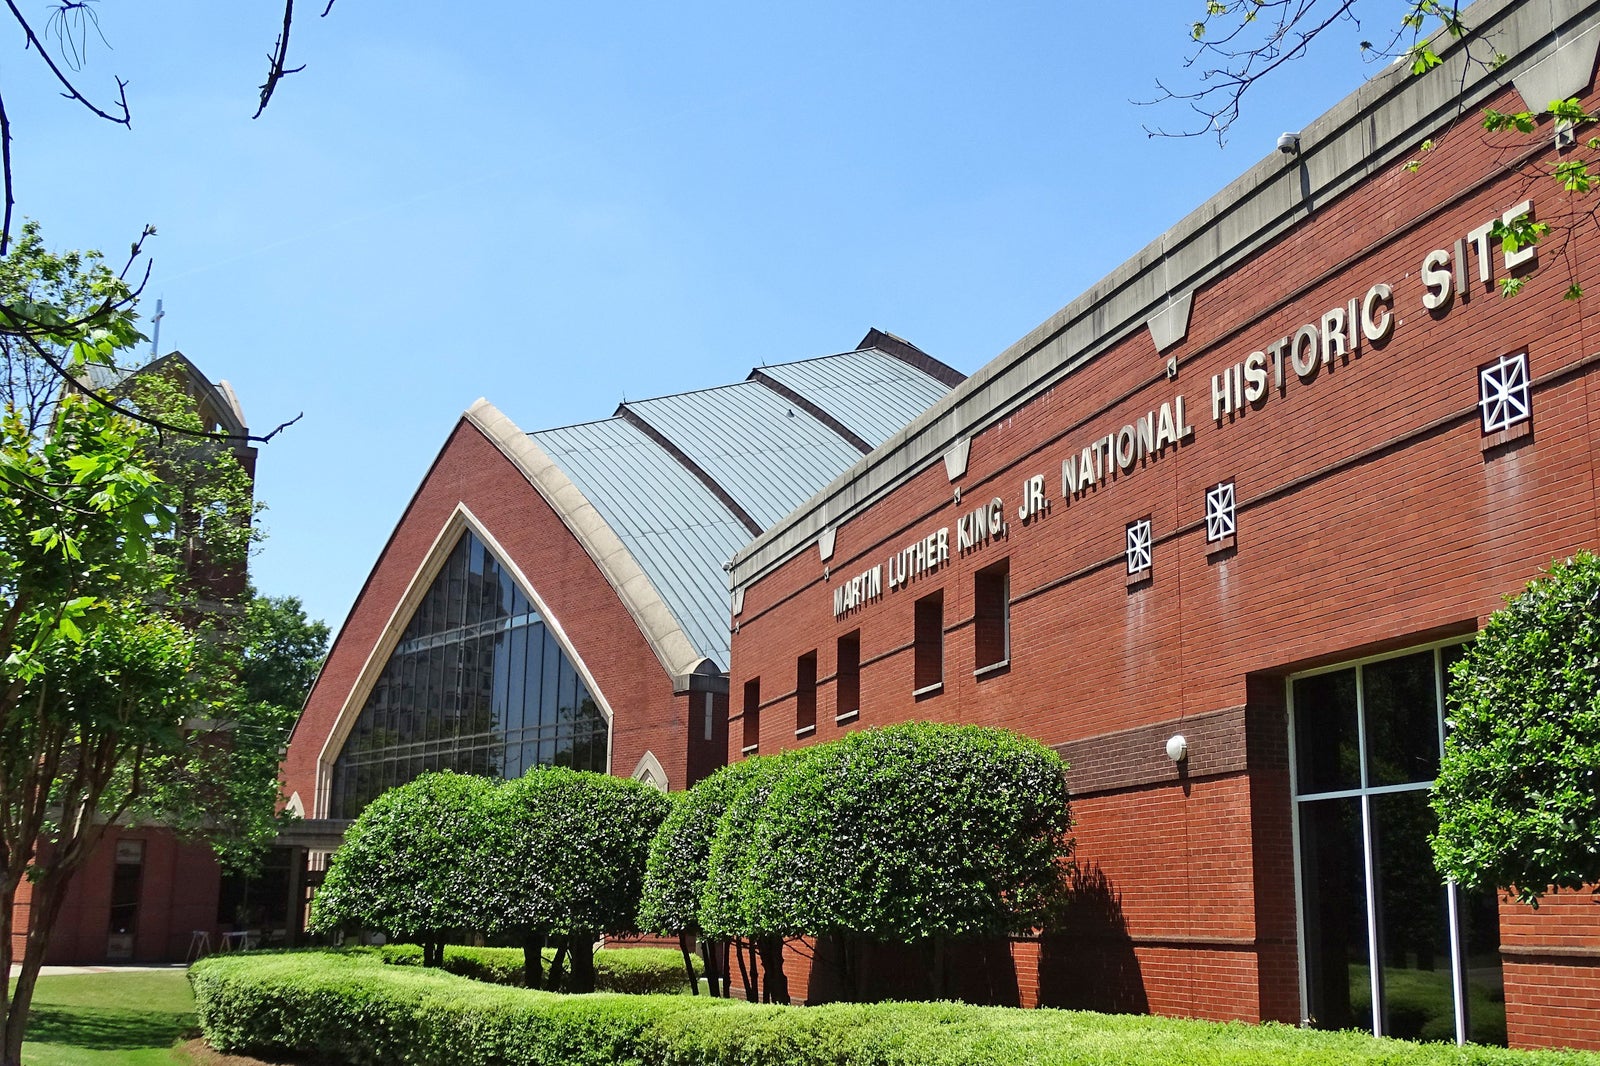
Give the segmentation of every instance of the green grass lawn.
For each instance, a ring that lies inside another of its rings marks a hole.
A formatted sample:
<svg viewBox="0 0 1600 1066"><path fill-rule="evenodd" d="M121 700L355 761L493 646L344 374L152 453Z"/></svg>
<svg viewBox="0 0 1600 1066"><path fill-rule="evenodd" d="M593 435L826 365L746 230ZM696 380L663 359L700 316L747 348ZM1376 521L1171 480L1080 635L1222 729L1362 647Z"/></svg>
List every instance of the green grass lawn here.
<svg viewBox="0 0 1600 1066"><path fill-rule="evenodd" d="M158 971L52 976L39 978L24 1047L24 1066L170 1066L186 1060L173 1050L196 1025L193 996L184 971L175 969Z"/></svg>

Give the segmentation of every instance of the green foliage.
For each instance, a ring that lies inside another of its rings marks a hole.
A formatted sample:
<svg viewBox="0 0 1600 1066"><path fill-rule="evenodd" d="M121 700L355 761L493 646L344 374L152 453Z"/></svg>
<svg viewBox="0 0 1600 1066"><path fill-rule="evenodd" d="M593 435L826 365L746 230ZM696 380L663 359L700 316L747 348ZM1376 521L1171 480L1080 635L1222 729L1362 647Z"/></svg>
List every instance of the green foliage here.
<svg viewBox="0 0 1600 1066"><path fill-rule="evenodd" d="M854 733L813 749L809 758L786 765L747 841L746 916L754 928L806 935L848 934L874 940L916 942L927 938L1020 933L1041 925L1062 894L1072 848L1064 763L1053 751L1015 733L983 727L915 723Z"/></svg>
<svg viewBox="0 0 1600 1066"><path fill-rule="evenodd" d="M831 743L733 764L695 786L675 809L654 842L640 924L657 932L699 931L716 938L841 934L879 940L918 941L928 938L1014 933L1039 926L1061 896L1072 850L1064 765L1052 751L1013 733L980 727L916 723L856 733Z"/></svg>
<svg viewBox="0 0 1600 1066"><path fill-rule="evenodd" d="M662 994L685 993L689 991L681 955L677 950L645 947L617 947L595 952L596 991L630 994ZM523 950L519 948L472 947L451 945L445 947L442 967L445 972L487 983L516 987L524 987L525 971ZM419 945L391 944L372 950L388 965L423 966L423 952ZM557 949L546 948L543 955L547 970ZM696 958L697 973L702 968Z"/></svg>
<svg viewBox="0 0 1600 1066"><path fill-rule="evenodd" d="M1451 670L1450 731L1432 801L1440 823L1432 842L1438 869L1466 888L1505 888L1527 903L1536 903L1549 887L1573 889L1600 883L1600 558L1582 551L1568 561L1558 562L1491 617L1480 635Z"/></svg>
<svg viewBox="0 0 1600 1066"><path fill-rule="evenodd" d="M644 931L667 935L700 930L699 911L708 876L712 842L718 822L732 800L767 763L762 758L744 760L722 768L684 792L675 794L674 806L651 842L637 924Z"/></svg>
<svg viewBox="0 0 1600 1066"><path fill-rule="evenodd" d="M39 356L33 345L38 345L61 367L72 363L110 365L117 353L142 339L135 327L136 317L128 310L133 296L127 283L112 270L96 250L53 253L45 245L39 224L30 218L13 235L9 252L0 259L0 405L18 416L29 433L41 432L51 419L63 385L58 371Z"/></svg>
<svg viewBox="0 0 1600 1066"><path fill-rule="evenodd" d="M396 938L439 942L449 930L486 927L495 919L488 888L493 884L485 825L493 784L480 777L443 772L424 774L411 783L386 791L369 804L346 833L345 841L334 854L323 886L314 899L310 927L325 933L348 925L382 930Z"/></svg>
<svg viewBox="0 0 1600 1066"><path fill-rule="evenodd" d="M760 926L750 908L751 872L757 857L750 847L770 795L789 767L805 761L816 748L806 748L774 755L751 757L718 772L731 778L723 787L729 788L726 805L714 824L708 855L706 879L701 894L698 917L701 931L715 939L781 933L781 929Z"/></svg>
<svg viewBox="0 0 1600 1066"><path fill-rule="evenodd" d="M501 898L493 928L509 931L631 931L635 920L650 842L671 806L664 794L639 782L558 767L540 767L498 787L488 821L497 868L493 876Z"/></svg>
<svg viewBox="0 0 1600 1066"><path fill-rule="evenodd" d="M1384 1040L1355 1032L1319 1032L1272 1024L1256 1026L1153 1017L982 1007L948 1003L894 1003L791 1008L689 996L564 996L481 984L436 971L387 966L370 957L288 954L205 958L190 970L204 1035L218 1050L371 1066L402 1062L423 1066L609 1066L621 1063L658 1063L664 1066L1263 1066L1600 1066L1600 1055L1571 1052L1525 1052Z"/></svg>
<svg viewBox="0 0 1600 1066"><path fill-rule="evenodd" d="M256 595L250 599L239 635L241 658L240 680L248 701L299 710L320 668L328 647L330 628L324 621L307 619L301 600L296 596L273 597Z"/></svg>

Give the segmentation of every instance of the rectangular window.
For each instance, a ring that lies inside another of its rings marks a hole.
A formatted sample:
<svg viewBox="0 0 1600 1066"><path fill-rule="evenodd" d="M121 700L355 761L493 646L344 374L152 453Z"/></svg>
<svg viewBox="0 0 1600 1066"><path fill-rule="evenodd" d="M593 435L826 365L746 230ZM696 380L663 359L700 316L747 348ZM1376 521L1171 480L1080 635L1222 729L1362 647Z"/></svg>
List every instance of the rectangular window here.
<svg viewBox="0 0 1600 1066"><path fill-rule="evenodd" d="M919 599L915 605L914 628L914 696L934 695L942 689L944 652L943 613L943 591Z"/></svg>
<svg viewBox="0 0 1600 1066"><path fill-rule="evenodd" d="M817 693L817 653L813 651L798 657L796 671L796 737L814 734L816 727Z"/></svg>
<svg viewBox="0 0 1600 1066"><path fill-rule="evenodd" d="M1450 665L1460 653L1459 643L1386 656L1290 678L1288 693L1301 927L1303 1016L1317 1028L1358 1028L1401 1039L1456 1039L1504 1046L1507 1038L1494 893L1469 893L1442 881L1432 867L1427 839L1437 823L1427 801L1446 731L1444 694Z"/></svg>
<svg viewBox="0 0 1600 1066"><path fill-rule="evenodd" d="M1009 664L1010 655L1009 606L1009 560L1004 560L976 573L974 579L974 657L975 673L980 675L997 670Z"/></svg>
<svg viewBox="0 0 1600 1066"><path fill-rule="evenodd" d="M859 715L860 709L860 680L861 646L860 630L856 630L837 639L837 663L835 684L836 702L835 709L836 721L841 723Z"/></svg>
<svg viewBox="0 0 1600 1066"><path fill-rule="evenodd" d="M124 839L116 842L110 904L110 933L115 934L131 935L136 931L144 852L144 840Z"/></svg>
<svg viewBox="0 0 1600 1066"><path fill-rule="evenodd" d="M760 689L760 678L754 678L744 684L742 719L742 754L748 755L757 751L759 743Z"/></svg>

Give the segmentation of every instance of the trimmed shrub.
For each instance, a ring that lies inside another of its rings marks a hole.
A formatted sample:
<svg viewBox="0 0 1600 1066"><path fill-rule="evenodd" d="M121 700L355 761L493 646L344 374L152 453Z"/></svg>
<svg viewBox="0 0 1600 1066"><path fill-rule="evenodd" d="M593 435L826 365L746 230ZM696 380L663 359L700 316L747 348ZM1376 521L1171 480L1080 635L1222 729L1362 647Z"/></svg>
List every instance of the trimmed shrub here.
<svg viewBox="0 0 1600 1066"><path fill-rule="evenodd" d="M700 929L713 938L726 939L743 936L755 936L782 931L758 927L748 905L749 872L758 858L750 850L755 831L763 816L768 797L790 767L806 760L816 747L772 755L749 758L725 768L715 776L727 778L720 786L726 789L726 801L713 826L707 856L706 873L698 911Z"/></svg>
<svg viewBox="0 0 1600 1066"><path fill-rule="evenodd" d="M496 864L492 878L499 901L493 929L524 939L530 985L539 979L534 964L551 934L565 934L572 962L572 987L576 992L595 989L591 947L599 932L626 933L634 929L650 843L672 805L663 793L639 782L558 767L540 767L496 789L483 836Z"/></svg>
<svg viewBox="0 0 1600 1066"><path fill-rule="evenodd" d="M1465 888L1512 890L1523 901L1535 904L1550 887L1576 889L1589 883L1600 894L1600 649L1600 558L1584 551L1557 564L1491 616L1482 633L1451 669L1450 730L1432 800L1440 825L1432 840L1437 868Z"/></svg>
<svg viewBox="0 0 1600 1066"><path fill-rule="evenodd" d="M200 1021L207 1040L220 1051L299 1057L364 1066L404 1062L418 1066L745 1066L1305 1066L1600 1066L1600 1054L1515 1052L1478 1046L1420 1045L1348 1032L1313 1032L1280 1025L1250 1025L1074 1012L905 1003L787 1008L691 996L563 996L480 984L434 970L384 966L373 956L301 953L270 956L210 956L190 969Z"/></svg>
<svg viewBox="0 0 1600 1066"><path fill-rule="evenodd" d="M1064 763L1054 751L1006 729L914 723L859 732L814 749L810 758L785 767L748 839L744 917L755 927L795 935L850 935L878 941L917 942L931 938L1022 933L1041 925L1061 897L1072 848Z"/></svg>
<svg viewBox="0 0 1600 1066"><path fill-rule="evenodd" d="M314 931L325 932L351 925L380 930L395 938L422 942L429 962L437 965L443 941L451 930L483 927L490 922L492 901L488 899L488 860L482 832L485 805L495 786L481 777L441 772L425 774L405 785L385 791L366 806L347 832L344 842L334 854L324 883L313 902L310 926Z"/></svg>

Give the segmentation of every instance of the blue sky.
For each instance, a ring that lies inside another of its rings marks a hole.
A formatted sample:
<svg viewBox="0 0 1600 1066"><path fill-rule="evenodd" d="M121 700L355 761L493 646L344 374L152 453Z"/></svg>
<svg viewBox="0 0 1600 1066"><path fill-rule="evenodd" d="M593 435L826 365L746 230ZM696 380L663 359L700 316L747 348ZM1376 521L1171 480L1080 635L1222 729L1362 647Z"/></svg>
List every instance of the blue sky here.
<svg viewBox="0 0 1600 1066"><path fill-rule="evenodd" d="M285 80L263 118L249 120L281 8L274 0L108 0L81 85L104 99L116 74L128 79L133 130L103 125L55 96L15 44L5 72L21 212L41 220L49 244L121 252L147 221L159 229L145 311L164 298L161 350L181 349L211 375L231 380L257 433L304 411L304 420L260 451L258 486L270 535L253 567L261 591L302 596L310 612L338 627L410 496L464 408L484 395L527 430L610 416L618 401L738 381L752 366L849 350L873 326L899 334L964 372L982 365L1267 153L1280 132L1305 126L1371 74L1346 36L1255 94L1224 149L1213 138L1149 139L1140 124L1182 121L1178 109L1138 107L1160 78L1177 81L1199 0L1139 4L725 3L574 5L339 1L325 20L317 3L301 3L290 57L308 69Z"/></svg>

